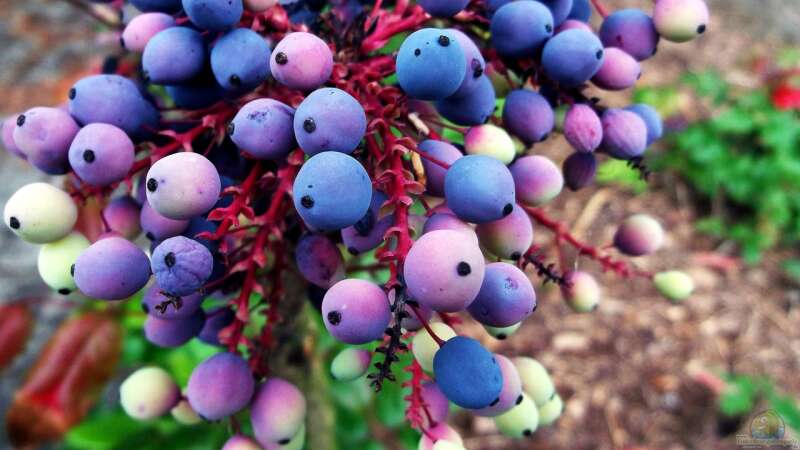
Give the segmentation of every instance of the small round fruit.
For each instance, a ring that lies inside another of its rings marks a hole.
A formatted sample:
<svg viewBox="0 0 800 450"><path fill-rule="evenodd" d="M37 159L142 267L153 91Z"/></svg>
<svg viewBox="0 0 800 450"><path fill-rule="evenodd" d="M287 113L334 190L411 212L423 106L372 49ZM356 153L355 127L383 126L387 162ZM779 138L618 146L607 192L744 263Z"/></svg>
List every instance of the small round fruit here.
<svg viewBox="0 0 800 450"><path fill-rule="evenodd" d="M510 326L527 318L537 307L536 295L532 284L526 274L516 266L505 262L495 262L487 265L483 282L476 299L469 305L468 312L480 323L498 327Z"/></svg>
<svg viewBox="0 0 800 450"><path fill-rule="evenodd" d="M566 283L562 288L562 295L570 307L577 312L589 312L594 311L598 307L601 295L600 288L596 280L590 273L574 270L565 273L564 278Z"/></svg>
<svg viewBox="0 0 800 450"><path fill-rule="evenodd" d="M538 408L539 418L539 426L548 426L555 422L562 414L564 407L564 403L560 396L557 393L553 398Z"/></svg>
<svg viewBox="0 0 800 450"><path fill-rule="evenodd" d="M153 284L144 293L141 304L143 310L146 314L163 319L182 319L190 317L200 308L204 298L202 294L198 292L187 296L175 297L170 298L165 295L160 286ZM177 300L179 300L180 307L176 306ZM159 307L162 305L166 305L166 307Z"/></svg>
<svg viewBox="0 0 800 450"><path fill-rule="evenodd" d="M433 424L445 423L449 414L449 402L446 396L441 391L435 382L424 382L421 389L421 396L427 407L427 411ZM427 422L427 413L424 418Z"/></svg>
<svg viewBox="0 0 800 450"><path fill-rule="evenodd" d="M539 420L538 411L536 405L527 394L522 394L523 398L521 402L508 411L494 418L494 422L501 433L512 438L518 438L529 437L535 432L539 425Z"/></svg>
<svg viewBox="0 0 800 450"><path fill-rule="evenodd" d="M45 283L52 289L63 295L67 295L77 287L71 273L71 269L79 255L90 246L90 242L81 233L74 232L57 241L42 245L39 252L37 263L39 273Z"/></svg>
<svg viewBox="0 0 800 450"><path fill-rule="evenodd" d="M516 154L516 150L513 141L509 135L504 129L492 124L486 124L473 127L468 130L464 137L464 144L466 153L473 155L482 155L492 157L505 164L510 163Z"/></svg>
<svg viewBox="0 0 800 450"><path fill-rule="evenodd" d="M658 32L663 38L673 42L685 42L693 39L706 31L709 20L709 13L708 8L704 0L660 0L654 5L653 21Z"/></svg>
<svg viewBox="0 0 800 450"><path fill-rule="evenodd" d="M690 296L695 287L693 279L685 272L674 270L656 273L653 279L657 291L670 300L677 303L684 300Z"/></svg>
<svg viewBox="0 0 800 450"><path fill-rule="evenodd" d="M503 375L495 357L476 340L462 336L457 336L445 342L436 353L434 359L434 373L437 385L448 399L455 404L464 408L475 409L491 406L499 398L503 385Z"/></svg>
<svg viewBox="0 0 800 450"><path fill-rule="evenodd" d="M457 431L445 423L440 423L435 426L428 429L427 432L421 438L418 445L418 450L432 450L435 448L435 444L441 442L447 442L459 445L463 445L463 440Z"/></svg>
<svg viewBox="0 0 800 450"><path fill-rule="evenodd" d="M227 440L223 446L221 450L262 450L261 446L253 439L244 435L236 434Z"/></svg>
<svg viewBox="0 0 800 450"><path fill-rule="evenodd" d="M260 98L249 102L240 109L229 126L228 133L235 144L242 150L258 159L264 159L277 160L285 157L296 146L292 126L295 110L282 102L268 98Z"/></svg>
<svg viewBox="0 0 800 450"><path fill-rule="evenodd" d="M358 348L346 348L336 355L331 364L331 373L336 380L343 381L351 381L359 378L365 374L370 367L370 363L373 355L367 350Z"/></svg>
<svg viewBox="0 0 800 450"><path fill-rule="evenodd" d="M416 31L407 37L403 42L398 52L396 60L397 77L401 88L412 98L423 100L440 100L450 96L458 90L463 80L466 69L466 63L463 51L455 36L450 30L431 28L425 28Z"/></svg>
<svg viewBox="0 0 800 450"><path fill-rule="evenodd" d="M517 201L528 206L540 206L550 201L560 193L564 183L562 173L553 161L543 156L534 155L521 157L511 165L510 169L515 185Z"/></svg>
<svg viewBox="0 0 800 450"><path fill-rule="evenodd" d="M16 124L13 133L13 140L16 145L25 155L28 162L40 170L48 174L57 175L66 173L69 167L68 155L70 144L79 131L79 126L69 113L59 108L37 107L28 110L17 117Z"/></svg>
<svg viewBox="0 0 800 450"><path fill-rule="evenodd" d="M275 47L270 57L270 69L272 74L278 82L290 88L307 91L321 87L330 76L333 66L333 57L331 51L326 42L313 34L306 32L294 32L286 35Z"/></svg>
<svg viewBox="0 0 800 450"><path fill-rule="evenodd" d="M650 254L656 251L662 246L664 238L664 232L662 227L655 219L648 215L644 214L637 214L627 218L620 226L617 230L614 237L614 244L617 249L626 255L635 256L641 256Z"/></svg>
<svg viewBox="0 0 800 450"><path fill-rule="evenodd" d="M421 142L418 146L418 150L439 162L449 166L464 155L454 146L447 142L429 139ZM423 156L421 159L426 177L426 193L440 197L444 196L444 182L447 169Z"/></svg>
<svg viewBox="0 0 800 450"><path fill-rule="evenodd" d="M111 230L130 240L134 240L141 232L141 221L140 223L141 207L131 196L122 196L112 199L102 212L102 218Z"/></svg>
<svg viewBox="0 0 800 450"><path fill-rule="evenodd" d="M322 305L322 313L326 327L333 337L345 343L356 345L370 342L381 338L391 319L391 313L387 295L380 287L371 282L358 279L345 279L332 286L325 294Z"/></svg>
<svg viewBox="0 0 800 450"><path fill-rule="evenodd" d="M150 315L147 316L144 325L144 330L145 338L151 343L157 346L165 348L171 348L180 347L199 334L205 322L205 314L202 309L198 309L195 313L186 318L163 319Z"/></svg>
<svg viewBox="0 0 800 450"><path fill-rule="evenodd" d="M546 139L553 130L555 123L555 117L553 109L549 102L539 93L531 90L523 89L517 89L508 94L503 109L503 122L510 132L526 143L531 144Z"/></svg>
<svg viewBox="0 0 800 450"><path fill-rule="evenodd" d="M518 260L532 246L534 233L531 220L526 211L520 205L515 205L513 212L504 218L499 220L478 225L475 230L480 242L484 248L500 258Z"/></svg>
<svg viewBox="0 0 800 450"><path fill-rule="evenodd" d="M149 420L168 413L180 400L180 389L167 372L159 367L144 367L135 371L124 380L120 386L120 403L126 413L131 417L138 420Z"/></svg>
<svg viewBox="0 0 800 450"><path fill-rule="evenodd" d="M165 240L156 247L152 255L151 268L159 287L170 294L177 296L189 295L199 290L211 275L213 268L213 256L205 246L194 240L179 235Z"/></svg>
<svg viewBox="0 0 800 450"><path fill-rule="evenodd" d="M495 357L502 373L503 381L503 385L498 402L488 407L471 411L476 415L484 417L495 417L513 408L521 399L523 393L522 389L521 380L516 368L511 360L504 356L496 354Z"/></svg>
<svg viewBox="0 0 800 450"><path fill-rule="evenodd" d="M550 376L544 366L535 359L528 357L518 357L513 359L513 362L516 367L522 383L523 391L532 398L535 405L542 406L552 398L556 394L555 387Z"/></svg>
<svg viewBox="0 0 800 450"><path fill-rule="evenodd" d="M187 397L192 407L199 415L207 420L218 420L234 414L247 406L251 399L255 388L252 374L248 364L243 358L236 354L224 352L212 356L201 363L193 370L188 382L187 391Z"/></svg>
<svg viewBox="0 0 800 450"><path fill-rule="evenodd" d="M179 152L158 160L149 170L147 176L147 201L159 214L174 220L186 220L205 213L212 209L219 198L221 190L221 181L215 165L201 154L190 152Z"/></svg>
<svg viewBox="0 0 800 450"><path fill-rule="evenodd" d="M298 107L295 113L293 121L294 132L298 143L305 153L311 156L321 152L333 151L351 154L364 137L367 125L367 120L363 107L355 98L343 90L335 88L320 88L308 95Z"/></svg>
<svg viewBox="0 0 800 450"><path fill-rule="evenodd" d="M187 399L181 399L176 406L173 407L170 412L175 421L184 425L194 425L202 422L202 418L194 411L189 403Z"/></svg>
<svg viewBox="0 0 800 450"><path fill-rule="evenodd" d="M15 192L6 203L4 211L4 223L17 235L24 240L31 243L40 244L56 241L68 235L73 228L77 220L78 212L75 204L67 193L47 183L38 182L26 185Z"/></svg>
<svg viewBox="0 0 800 450"><path fill-rule="evenodd" d="M603 136L603 126L599 117L591 106L584 104L575 104L569 108L564 119L563 130L565 138L574 149L579 152L592 152L600 146Z"/></svg>
<svg viewBox="0 0 800 450"><path fill-rule="evenodd" d="M79 255L75 261L73 277L77 287L82 293L89 297L106 300L121 300L132 296L146 285L150 277L150 264L146 254L138 247L132 243L120 237L110 237L95 242Z"/></svg>
<svg viewBox="0 0 800 450"><path fill-rule="evenodd" d="M488 332L487 333L496 339L501 340L505 340L519 329L522 323L521 322L507 327L495 327L484 325L484 329Z"/></svg>
<svg viewBox="0 0 800 450"><path fill-rule="evenodd" d="M644 121L640 116L633 112L625 110L612 108L605 111L602 116L601 120L603 127L603 134L602 149L614 158L626 160L632 158L641 156L646 151L647 145L647 127Z"/></svg>
<svg viewBox="0 0 800 450"><path fill-rule="evenodd" d="M301 391L288 381L278 378L271 378L257 389L251 405L251 423L257 440L263 445L289 441L302 431L306 415L306 401Z"/></svg>
<svg viewBox="0 0 800 450"><path fill-rule="evenodd" d="M329 288L344 278L344 263L340 250L329 238L321 234L308 234L301 237L295 249L295 260L300 273L307 281L323 288Z"/></svg>
<svg viewBox="0 0 800 450"><path fill-rule="evenodd" d="M445 195L447 204L458 217L468 222L481 223L497 220L510 214L513 210L515 191L514 179L506 166L496 159L481 155L468 155L455 161L448 170L445 179Z"/></svg>
<svg viewBox="0 0 800 450"><path fill-rule="evenodd" d="M438 343L430 335L427 330L421 330L417 332L412 341L412 353L419 364L426 372L433 372L433 364L434 358L440 347ZM452 328L445 324L440 322L434 322L429 325L432 331L441 339L445 342L455 337L457 334Z"/></svg>

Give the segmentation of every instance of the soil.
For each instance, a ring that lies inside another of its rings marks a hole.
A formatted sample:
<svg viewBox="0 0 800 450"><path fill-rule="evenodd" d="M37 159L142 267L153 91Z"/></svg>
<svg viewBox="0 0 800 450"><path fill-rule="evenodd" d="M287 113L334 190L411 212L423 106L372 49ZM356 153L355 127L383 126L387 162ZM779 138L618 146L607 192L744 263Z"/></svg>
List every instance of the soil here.
<svg viewBox="0 0 800 450"><path fill-rule="evenodd" d="M749 419L726 427L729 435L722 435L714 394L701 380L707 374L735 373L770 376L781 391L800 396L800 380L797 376L800 347L800 291L781 276L780 263L786 254L770 253L759 266L747 267L738 260L731 245L712 240L695 232L695 202L681 181L668 174L655 174L646 193L636 196L617 187L599 186L562 198L546 208L549 213L566 221L578 237L602 246L610 241L616 223L629 214L646 211L658 216L668 232L665 247L654 256L634 260L637 267L651 271L680 268L690 273L698 284L695 295L678 306L660 297L647 280L600 275L604 290L602 304L594 314L575 314L561 301L557 288L538 287L540 309L516 334L506 341L485 340L491 349L508 355L533 355L549 369L565 402L565 413L555 425L538 431L530 440L512 442L497 434L491 421L462 414L455 419L470 450L639 448L644 449L734 449L736 433L747 433ZM9 115L34 104L54 105L64 101L68 86L91 64L100 64L98 48L112 44L112 37L91 35L93 23L64 2L0 0L0 49L0 90L3 94L0 113ZM671 81L685 71L716 68L732 80L745 86L753 80L740 67L751 57L799 40L800 9L795 0L712 0L713 20L706 35L696 42L680 46L663 42L655 58L645 63L644 85ZM35 277L35 247L16 241L4 227L0 231L0 294L3 300L44 295ZM60 316L58 307L40 309L36 336L26 352L0 380L0 409L5 411L11 390ZM0 152L1 196L4 200L17 186L41 176ZM560 160L566 156L566 143L557 139L537 150ZM486 336L476 325L465 323L460 329L474 336ZM643 6L644 0L608 1L612 6ZM536 242L548 244L549 232L537 226ZM600 267L582 258L575 263L598 274ZM604 96L610 104L624 104L625 96ZM574 254L567 253L568 262L575 262Z"/></svg>

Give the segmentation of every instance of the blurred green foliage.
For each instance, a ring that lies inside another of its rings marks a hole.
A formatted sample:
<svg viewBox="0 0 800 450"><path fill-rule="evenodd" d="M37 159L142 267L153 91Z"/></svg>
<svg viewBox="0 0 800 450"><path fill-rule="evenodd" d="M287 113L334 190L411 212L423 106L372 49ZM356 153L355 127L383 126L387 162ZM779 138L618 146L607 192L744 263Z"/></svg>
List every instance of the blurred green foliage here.
<svg viewBox="0 0 800 450"><path fill-rule="evenodd" d="M718 399L718 406L721 413L730 417L749 415L761 400L765 401L768 409L774 410L782 418L786 425L796 431L800 431L800 410L795 400L791 397L780 393L776 390L772 381L765 377L754 377L743 375L730 375L726 377L727 386Z"/></svg>
<svg viewBox="0 0 800 450"><path fill-rule="evenodd" d="M128 417L117 403L117 385L111 385L111 390L86 419L68 433L57 448L69 450L162 450L166 448L186 450L215 450L220 448L232 432L227 421L189 426L180 424L169 415L150 422L139 422ZM400 363L395 364L395 373L398 377L398 383L386 383L380 394L374 394L365 377L352 382L338 382L327 373L327 391L324 395L331 399L331 406L336 419L334 434L336 450L383 450L387 448L374 438L376 431L394 436L403 448L415 449L420 435L408 427L404 419L405 407L404 397L407 393L400 385L409 375L400 369L410 362L410 355L402 355ZM140 297L127 301L123 324L126 332L120 370L123 375L145 365L158 365L171 373L178 384L184 388L194 367L208 357L223 349L205 344L196 339L177 349L158 348L145 340L142 329L145 316L140 309ZM304 312L314 325L315 358L321 358L326 368L337 353L345 347L333 339L326 331L320 315L309 303ZM252 435L247 410L236 416L243 432ZM258 328L264 323L252 323L251 327ZM376 276L363 272L362 277ZM321 429L308 432L326 432ZM369 256L364 263L375 256ZM263 316L255 314L254 318Z"/></svg>
<svg viewBox="0 0 800 450"><path fill-rule="evenodd" d="M666 151L652 159L654 167L672 169L685 179L698 195L710 202L710 213L696 224L700 230L721 239L730 239L739 244L743 258L749 263L757 263L765 250L780 244L794 244L800 239L800 116L797 112L776 109L771 101L768 88L743 89L732 86L718 73L707 73L684 75L681 86L689 89L696 99L694 107L701 111L701 119L688 125L681 131L669 134L664 142ZM643 88L636 93L636 101L653 102L664 115L669 116L679 98L679 86Z"/></svg>

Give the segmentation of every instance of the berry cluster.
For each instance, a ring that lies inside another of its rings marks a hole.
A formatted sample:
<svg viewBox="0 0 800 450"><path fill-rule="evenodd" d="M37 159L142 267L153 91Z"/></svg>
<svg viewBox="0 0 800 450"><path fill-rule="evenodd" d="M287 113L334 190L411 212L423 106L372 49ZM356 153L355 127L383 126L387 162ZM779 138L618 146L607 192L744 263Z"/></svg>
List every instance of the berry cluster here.
<svg viewBox="0 0 800 450"><path fill-rule="evenodd" d="M540 208L567 188L577 191L593 182L599 153L643 169L642 154L662 135L662 120L652 107L641 104L615 109L585 95L589 83L603 90L627 90L641 76L641 63L654 54L661 39L684 42L704 32L709 16L703 0L656 0L652 16L635 8L608 13L598 0L591 0L603 19L597 35L588 24L592 11L589 0L421 0L417 3L345 0L130 0L141 12L119 29L122 50L100 74L81 79L68 91L68 105L33 108L3 122L2 137L6 149L49 175L66 175L62 189L42 182L21 187L5 205L4 223L25 241L41 245L38 264L43 281L64 296L77 292L107 302L127 299L143 289L144 335L154 345L177 348L193 338L228 349L196 366L184 394L164 370L150 366L134 372L120 387L122 406L131 417L145 420L170 412L180 423L221 420L249 407L255 440L237 433L224 448L301 449L304 443L305 398L294 385L271 374L268 357L285 296L285 272L294 269L310 283L329 334L347 345L379 343L373 351L351 347L334 357L330 371L337 380L352 380L366 375L376 354L375 372L368 375L376 389L397 378L392 369L398 352L411 351L407 420L423 434L420 449L463 449L461 438L446 422L450 403L494 419L500 431L512 437L525 437L558 418L564 405L544 367L532 358L493 355L477 339L457 334L458 315L472 317L497 339L506 339L538 308L532 274L560 285L565 301L578 312L595 310L601 297L598 283L589 272L568 268L560 246L568 246L621 276L646 276L666 296L678 302L692 293L692 280L677 270L652 275L578 239ZM663 230L655 219L639 213L622 222L612 244L621 254L635 257L654 253L662 244ZM561 166L531 150L559 131L573 150ZM554 234L559 264L549 263L534 241L534 225ZM383 285L352 276L365 269L389 274ZM267 316L266 325L255 333L245 330L253 312ZM226 300L222 308L203 308L205 297ZM403 39L395 55L384 50L397 35ZM142 232L151 243L147 253L135 241ZM500 114L494 115L498 98L505 98ZM123 7L117 0L102 8ZM371 257L371 267L357 267Z"/></svg>

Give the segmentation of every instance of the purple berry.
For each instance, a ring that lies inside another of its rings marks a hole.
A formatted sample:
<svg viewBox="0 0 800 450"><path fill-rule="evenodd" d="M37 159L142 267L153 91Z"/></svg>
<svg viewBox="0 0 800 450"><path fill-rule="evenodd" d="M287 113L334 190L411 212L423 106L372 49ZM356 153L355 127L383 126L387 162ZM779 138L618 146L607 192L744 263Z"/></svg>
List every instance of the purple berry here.
<svg viewBox="0 0 800 450"><path fill-rule="evenodd" d="M477 46L469 36L457 29L449 29L460 46L465 56L466 68L465 74L460 86L452 96L455 98L461 98L470 93L476 88L485 70L486 62Z"/></svg>
<svg viewBox="0 0 800 450"><path fill-rule="evenodd" d="M243 5L242 0L182 0L182 5L184 10L192 23L203 30L216 31L223 31L229 29L238 23L243 13Z"/></svg>
<svg viewBox="0 0 800 450"><path fill-rule="evenodd" d="M28 158L25 154L17 145L13 137L14 130L16 127L16 121L19 115L15 115L7 118L2 122L2 133L0 136L4 148L11 154L20 158L24 159Z"/></svg>
<svg viewBox="0 0 800 450"><path fill-rule="evenodd" d="M140 219L141 227L147 238L154 242L158 242L170 237L177 236L184 232L187 228L189 224L189 220L176 220L170 219L161 215L152 208L148 202L145 202L141 208Z"/></svg>
<svg viewBox="0 0 800 450"><path fill-rule="evenodd" d="M106 300L120 300L130 297L144 287L150 278L150 265L146 254L138 247L132 243L120 237L110 237L96 242L78 256L75 262L74 279L79 290L88 297Z"/></svg>
<svg viewBox="0 0 800 450"><path fill-rule="evenodd" d="M76 83L70 91L69 113L82 125L93 123L106 123L117 126L131 136L139 136L147 134L149 128L155 129L158 125L159 116L157 110L143 98L137 86L130 80L118 75L94 75L82 79Z"/></svg>
<svg viewBox="0 0 800 450"><path fill-rule="evenodd" d="M592 79L593 83L602 89L609 90L623 90L634 86L641 75L641 68L639 62L623 50L613 47L605 48L605 57L602 66Z"/></svg>
<svg viewBox="0 0 800 450"><path fill-rule="evenodd" d="M425 11L432 16L445 18L453 16L465 9L470 0L420 0L419 3Z"/></svg>
<svg viewBox="0 0 800 450"><path fill-rule="evenodd" d="M593 182L595 178L597 170L597 164L595 155L593 153L575 152L565 160L562 167L565 183L570 190L575 191L579 190L587 186Z"/></svg>
<svg viewBox="0 0 800 450"><path fill-rule="evenodd" d="M618 109L609 109L604 112L601 120L603 125L603 150L613 157L619 159L628 159L640 156L645 152L647 145L647 128L645 122L634 112Z"/></svg>
<svg viewBox="0 0 800 450"><path fill-rule="evenodd" d="M212 356L201 363L193 370L187 385L187 397L191 406L199 415L207 420L218 420L232 415L246 407L253 396L255 385L253 377L247 362L236 354L224 352Z"/></svg>
<svg viewBox="0 0 800 450"><path fill-rule="evenodd" d="M445 164L451 165L464 155L456 147L449 143L442 141L429 139L421 142L417 147L420 151ZM428 194L440 197L444 196L444 182L447 169L423 157L421 159L426 177L426 191Z"/></svg>
<svg viewBox="0 0 800 450"><path fill-rule="evenodd" d="M27 110L17 117L13 137L14 143L26 156L28 161L38 169L48 174L54 175L63 174L68 171L68 154L71 142L79 130L78 125L68 113L61 109L44 107L38 107Z"/></svg>
<svg viewBox="0 0 800 450"><path fill-rule="evenodd" d="M175 236L165 240L156 247L152 255L151 267L157 283L161 289L173 295L180 296L193 294L202 287L211 275L213 268L213 257L208 249L197 241L181 236Z"/></svg>
<svg viewBox="0 0 800 450"><path fill-rule="evenodd" d="M647 130L647 145L650 145L661 138L663 134L663 123L660 115L654 108L646 104L634 104L625 108L625 110L636 113L645 123Z"/></svg>
<svg viewBox="0 0 800 450"><path fill-rule="evenodd" d="M148 41L142 56L142 68L149 81L158 84L173 84L187 81L200 73L207 59L206 47L201 34L193 29L184 27L171 27L159 32Z"/></svg>
<svg viewBox="0 0 800 450"><path fill-rule="evenodd" d="M253 439L249 437L239 434L234 435L226 441L221 450L262 450L260 445Z"/></svg>
<svg viewBox="0 0 800 450"><path fill-rule="evenodd" d="M214 165L206 158L198 153L188 152L180 152L168 156L157 161L149 170L147 176L147 196L148 202L157 212L165 217L176 220L186 220L205 213L212 209L219 198L221 187L220 175Z"/></svg>
<svg viewBox="0 0 800 450"><path fill-rule="evenodd" d="M641 10L632 8L615 11L603 20L599 33L600 38L604 46L619 48L632 56L639 61L646 60L655 54L659 40L659 35L650 16Z"/></svg>
<svg viewBox="0 0 800 450"><path fill-rule="evenodd" d="M293 120L294 132L299 145L305 153L311 156L321 152L332 151L350 153L356 148L364 136L367 124L364 109L357 100L345 91L334 88L320 88L308 95L298 107Z"/></svg>
<svg viewBox="0 0 800 450"><path fill-rule="evenodd" d="M137 202L131 197L126 195L112 199L102 211L102 215L104 222L109 226L110 230L118 233L125 238L131 240L135 239L141 232L140 220L141 208Z"/></svg>
<svg viewBox="0 0 800 450"><path fill-rule="evenodd" d="M525 206L539 206L548 202L557 196L563 188L563 177L558 167L548 158L537 155L521 157L512 164L510 168L516 188L516 199Z"/></svg>
<svg viewBox="0 0 800 450"><path fill-rule="evenodd" d="M133 18L126 26L121 35L121 43L126 50L137 52L142 52L151 38L161 31L171 27L175 26L175 20L171 15L158 12L140 14Z"/></svg>
<svg viewBox="0 0 800 450"><path fill-rule="evenodd" d="M572 29L560 33L554 36L545 45L542 54L542 66L547 76L564 87L578 87L593 77L601 67L604 57L602 42L592 33L581 29Z"/></svg>
<svg viewBox="0 0 800 450"><path fill-rule="evenodd" d="M468 155L455 161L448 170L445 179L445 195L448 205L459 218L468 222L481 223L497 220L511 213L513 209L515 190L514 181L508 168L501 162L491 157L480 155Z"/></svg>
<svg viewBox="0 0 800 450"><path fill-rule="evenodd" d="M603 136L603 125L598 115L591 106L584 104L575 104L569 108L564 119L563 130L565 138L574 149L579 152L592 152L600 146Z"/></svg>
<svg viewBox="0 0 800 450"><path fill-rule="evenodd" d="M441 391L435 382L426 382L422 384L421 395L427 407L427 410L430 415L431 421L435 424L442 423L446 423L449 413L449 401Z"/></svg>
<svg viewBox="0 0 800 450"><path fill-rule="evenodd" d="M517 136L527 144L538 142L549 136L553 129L555 122L555 116L552 108L547 100L535 91L523 89L517 89L508 94L503 110L503 123L511 133Z"/></svg>
<svg viewBox="0 0 800 450"><path fill-rule="evenodd" d="M278 378L271 378L257 389L251 405L251 422L257 440L264 446L292 439L303 427L306 414L306 401L301 391L288 381Z"/></svg>
<svg viewBox="0 0 800 450"><path fill-rule="evenodd" d="M343 243L345 247L350 254L355 255L377 248L380 244L384 242L384 237L389 228L394 225L394 218L391 216L386 216L378 221L366 235L363 235L353 226L342 229L341 234Z"/></svg>
<svg viewBox="0 0 800 450"><path fill-rule="evenodd" d="M198 339L207 344L219 346L221 345L219 338L220 331L230 325L235 320L235 313L230 307L220 307L209 311L205 315L204 325L198 335Z"/></svg>
<svg viewBox="0 0 800 450"><path fill-rule="evenodd" d="M511 214L499 220L478 225L475 231L482 246L500 258L517 260L530 248L533 242L533 226L529 216L522 207L516 204Z"/></svg>
<svg viewBox="0 0 800 450"><path fill-rule="evenodd" d="M663 243L664 237L663 229L659 223L649 215L641 214L637 214L627 218L620 226L617 230L614 237L614 246L623 253L632 256L641 256L653 253L660 248Z"/></svg>
<svg viewBox="0 0 800 450"><path fill-rule="evenodd" d="M552 35L556 25L552 13L546 6L539 2L526 0L524 1L515 1L505 4L496 10L491 20L490 26L491 34L491 42L497 52L504 56L511 57L522 57L531 56L539 50Z"/></svg>
<svg viewBox="0 0 800 450"><path fill-rule="evenodd" d="M391 319L391 315L388 298L385 292L375 284L368 281L356 279L345 279L332 286L325 294L322 305L322 313L325 325L333 337L342 342L355 345L367 343L381 338Z"/></svg>
<svg viewBox="0 0 800 450"><path fill-rule="evenodd" d="M182 319L192 316L200 307L205 297L200 293L194 293L190 295L180 297L180 309L173 304L167 304L172 299L164 294L159 286L154 284L146 290L141 302L142 308L148 315L163 319ZM157 306L165 304L166 308L157 308Z"/></svg>
<svg viewBox="0 0 800 450"><path fill-rule="evenodd" d="M494 355L501 370L503 379L503 386L499 396L499 400L495 405L480 409L470 411L476 415L486 417L495 417L511 409L518 404L523 392L521 379L517 370L512 361L508 358L498 354Z"/></svg>
<svg viewBox="0 0 800 450"><path fill-rule="evenodd" d="M326 42L311 33L303 32L295 32L286 35L275 47L270 58L270 71L277 81L289 88L308 91L318 88L326 82L331 74L333 66L333 59L331 51Z"/></svg>
<svg viewBox="0 0 800 450"><path fill-rule="evenodd" d="M205 315L202 309L198 309L195 313L186 318L163 319L150 315L146 318L144 325L144 330L145 338L151 343L160 347L173 348L182 346L198 334L202 328L205 321Z"/></svg>
<svg viewBox="0 0 800 450"><path fill-rule="evenodd" d="M300 273L307 281L323 288L329 288L344 278L344 264L340 250L332 241L322 234L310 234L304 236L299 240L295 250L295 257L297 266Z"/></svg>
<svg viewBox="0 0 800 450"><path fill-rule="evenodd" d="M496 97L492 83L486 76L481 76L475 83L475 85L471 91L461 96L454 95L436 102L436 108L441 116L457 124L467 126L478 125L486 123L493 113L495 108Z"/></svg>
<svg viewBox="0 0 800 450"><path fill-rule="evenodd" d="M272 159L276 160L284 158L296 145L292 127L295 110L281 102L267 98L260 98L247 103L239 111L231 123L228 130L230 136L234 143L243 151L258 159Z"/></svg>
<svg viewBox="0 0 800 450"><path fill-rule="evenodd" d="M226 90L239 93L251 90L257 87L266 80L270 73L269 59L271 54L269 43L259 33L247 28L237 28L227 33L217 41L211 51L210 58L211 69L217 82Z"/></svg>
<svg viewBox="0 0 800 450"><path fill-rule="evenodd" d="M423 234L439 230L450 230L462 232L477 244L478 240L475 229L469 224L461 220L452 213L435 213L426 220L423 230Z"/></svg>
<svg viewBox="0 0 800 450"><path fill-rule="evenodd" d="M485 264L482 253L474 240L466 238L463 232L448 230L440 230L423 234L413 245L404 263L404 277L410 297L422 305L439 312L456 312L465 309L477 296L484 278Z"/></svg>
<svg viewBox="0 0 800 450"><path fill-rule="evenodd" d="M457 336L446 341L436 353L433 364L436 383L444 395L453 403L463 408L474 409L489 407L498 399L503 387L503 378L501 370L493 355L474 339L462 336Z"/></svg>
<svg viewBox="0 0 800 450"><path fill-rule="evenodd" d="M68 155L70 165L77 175L85 182L93 186L104 187L123 180L127 175L134 162L134 144L124 131L115 126L102 123L95 123L84 126L77 134L71 144Z"/></svg>
<svg viewBox="0 0 800 450"><path fill-rule="evenodd" d="M525 320L536 308L537 304L535 292L531 283L526 274L514 265L502 262L487 264L483 282L479 293L468 309L473 318L483 324L498 327L506 327Z"/></svg>

